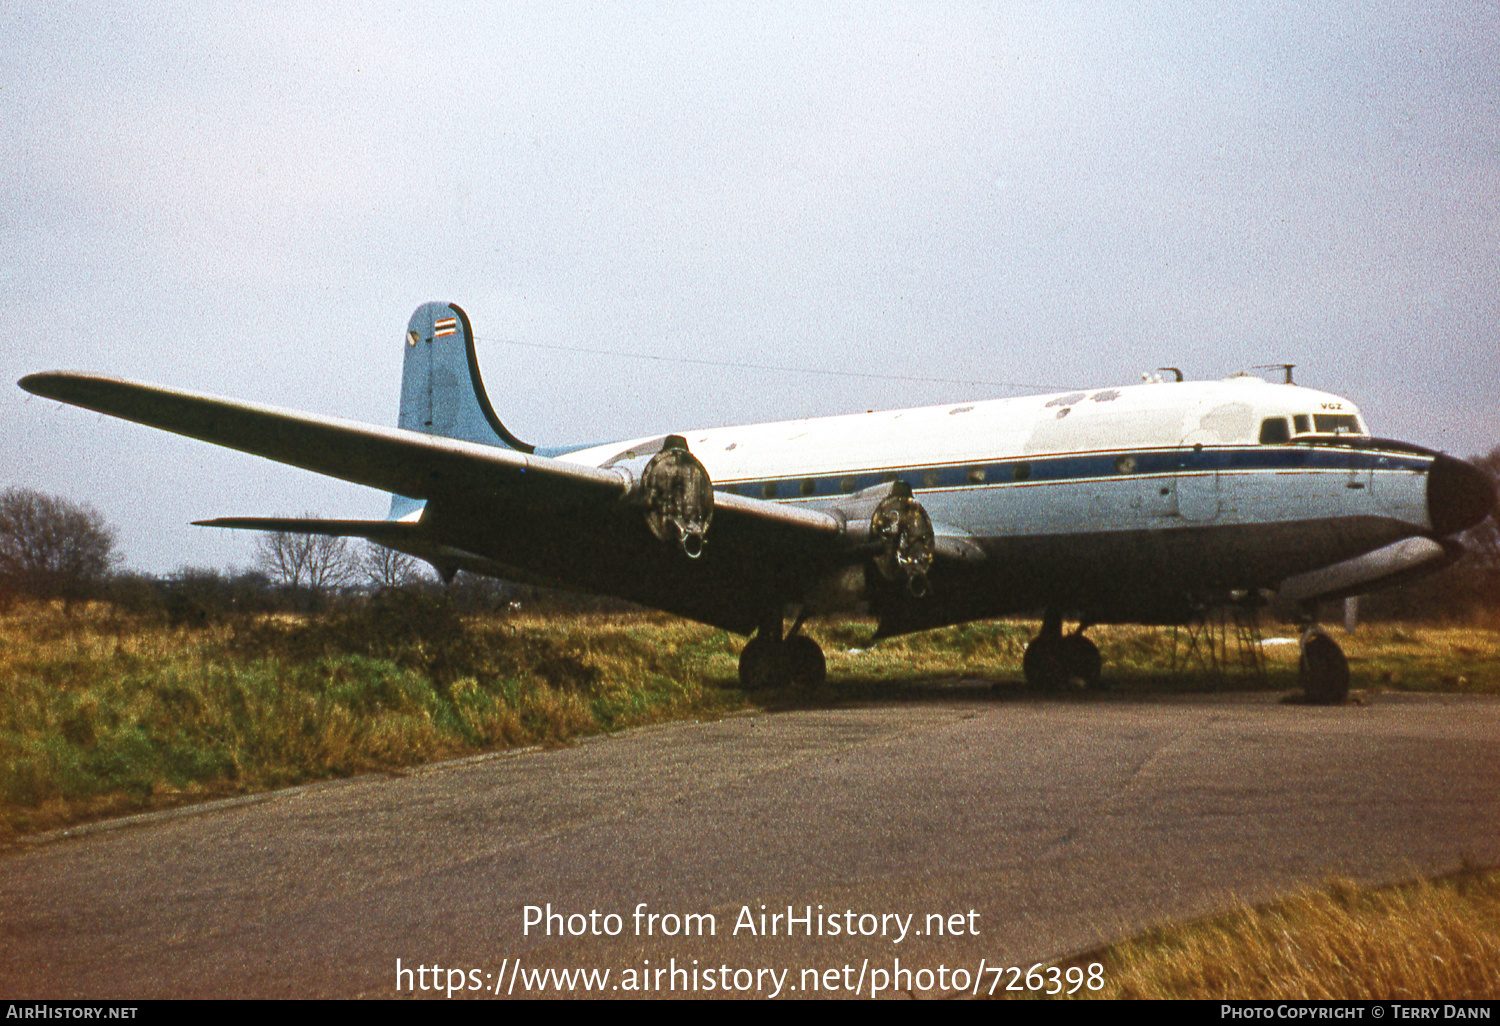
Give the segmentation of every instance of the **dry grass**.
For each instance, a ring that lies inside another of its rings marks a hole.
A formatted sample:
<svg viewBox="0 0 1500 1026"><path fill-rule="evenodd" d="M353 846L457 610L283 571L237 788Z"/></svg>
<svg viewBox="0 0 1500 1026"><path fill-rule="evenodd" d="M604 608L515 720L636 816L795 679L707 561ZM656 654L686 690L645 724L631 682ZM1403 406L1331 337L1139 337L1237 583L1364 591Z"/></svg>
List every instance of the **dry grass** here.
<svg viewBox="0 0 1500 1026"><path fill-rule="evenodd" d="M736 667L741 638L656 614L462 618L432 600L399 598L317 618L287 615L243 617L197 629L119 615L104 606L64 615L58 608L22 604L0 618L0 837L89 818L526 744L559 744L582 734L677 718L720 715L751 700L738 691ZM829 684L817 692L756 694L753 700L766 706L876 700L926 700L960 677L1021 684L1021 656L1037 625L1028 621L975 623L872 643L873 621L851 619L808 625L828 656ZM1500 635L1490 631L1370 626L1341 641L1349 652L1357 688L1399 687L1493 693L1500 690ZM1183 637L1166 628L1098 627L1090 631L1106 658L1106 683L1117 691L1198 691L1224 687L1294 688L1296 645L1272 646L1265 680L1233 672L1218 679L1184 656Z"/></svg>
<svg viewBox="0 0 1500 1026"><path fill-rule="evenodd" d="M736 641L669 618L471 621L431 608L366 611L343 619L257 618L195 630L121 618L99 608L65 616L53 609L29 605L0 618L0 837L96 817L525 744L558 744L578 735L688 716L713 716L742 705L740 694L720 686L734 679Z"/></svg>
<svg viewBox="0 0 1500 1026"><path fill-rule="evenodd" d="M1433 627L1396 624L1369 624L1360 626L1352 635L1337 635L1350 660L1351 671L1357 682L1376 690L1429 691L1500 694L1500 632L1474 627Z"/></svg>
<svg viewBox="0 0 1500 1026"><path fill-rule="evenodd" d="M1452 877L1389 888L1362 888L1347 880L1332 880L1325 886L1260 908L1245 906L1205 920L1156 930L1135 939L1058 964L1063 967L1103 963L1105 988L1088 997L1220 1000L1420 1000L1491 999L1500 994L1500 872L1469 868Z"/></svg>

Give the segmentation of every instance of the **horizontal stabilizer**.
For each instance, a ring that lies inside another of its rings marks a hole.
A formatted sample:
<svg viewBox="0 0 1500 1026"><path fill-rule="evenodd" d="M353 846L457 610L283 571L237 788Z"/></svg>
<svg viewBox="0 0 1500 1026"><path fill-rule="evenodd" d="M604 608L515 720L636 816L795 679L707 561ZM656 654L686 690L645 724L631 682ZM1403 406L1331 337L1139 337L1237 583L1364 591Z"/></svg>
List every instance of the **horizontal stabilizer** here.
<svg viewBox="0 0 1500 1026"><path fill-rule="evenodd" d="M431 563L446 581L458 570L524 582L528 579L524 571L502 565L477 554L443 544L416 522L384 520L357 520L269 517L229 517L194 522L194 525L275 533L306 534L359 538L405 553Z"/></svg>
<svg viewBox="0 0 1500 1026"><path fill-rule="evenodd" d="M314 534L340 537L357 537L393 547L408 542L418 535L420 528L416 523L385 520L344 520L301 518L271 518L232 517L192 522L195 526L203 526L277 533Z"/></svg>

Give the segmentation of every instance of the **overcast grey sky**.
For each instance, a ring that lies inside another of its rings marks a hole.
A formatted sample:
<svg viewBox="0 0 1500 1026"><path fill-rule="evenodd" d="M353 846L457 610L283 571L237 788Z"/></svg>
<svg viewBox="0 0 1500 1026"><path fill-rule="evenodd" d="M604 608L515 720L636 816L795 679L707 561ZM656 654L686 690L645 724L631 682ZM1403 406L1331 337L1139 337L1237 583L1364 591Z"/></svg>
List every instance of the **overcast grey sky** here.
<svg viewBox="0 0 1500 1026"><path fill-rule="evenodd" d="M454 300L472 316L493 401L513 433L541 444L604 440L662 430L1129 382L1162 363L1208 378L1271 362L1297 362L1299 381L1353 397L1376 431L1468 456L1500 441L1500 2L832 4L45 4L26 1L0 10L0 327L0 480L92 502L117 526L131 567L248 564L252 538L186 526L195 517L311 512L334 516L383 516L384 495L26 396L12 382L40 369L87 369L394 425L405 320L421 301ZM881 374L865 379L586 354L573 349Z"/></svg>

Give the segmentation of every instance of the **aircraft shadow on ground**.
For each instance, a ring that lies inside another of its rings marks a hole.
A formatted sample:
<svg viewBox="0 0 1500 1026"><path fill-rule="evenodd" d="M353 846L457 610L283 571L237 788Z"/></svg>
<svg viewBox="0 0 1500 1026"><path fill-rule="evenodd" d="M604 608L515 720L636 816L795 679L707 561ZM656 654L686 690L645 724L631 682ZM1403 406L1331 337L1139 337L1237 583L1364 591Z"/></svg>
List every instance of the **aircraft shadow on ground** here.
<svg viewBox="0 0 1500 1026"><path fill-rule="evenodd" d="M1249 694L1296 704L1303 699L1294 671L1275 668L1261 676L1236 670L1221 675L1185 670L1174 673L1123 672L1106 676L1099 687L1086 688L1076 683L1057 689L1028 685L1018 672L1006 674L915 674L909 677L833 675L825 685L810 689L783 688L747 693L766 712L824 709L868 705L1005 703L1010 704L1145 704L1180 698ZM716 682L727 688L736 687L736 681Z"/></svg>

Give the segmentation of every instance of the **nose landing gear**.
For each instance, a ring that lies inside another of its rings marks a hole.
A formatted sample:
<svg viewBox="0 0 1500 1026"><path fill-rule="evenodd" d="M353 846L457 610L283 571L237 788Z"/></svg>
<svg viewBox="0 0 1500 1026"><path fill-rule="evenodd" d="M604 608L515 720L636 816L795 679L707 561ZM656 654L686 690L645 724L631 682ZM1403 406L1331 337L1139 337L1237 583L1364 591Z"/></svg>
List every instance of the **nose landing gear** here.
<svg viewBox="0 0 1500 1026"><path fill-rule="evenodd" d="M1350 684L1350 674L1347 660L1339 645L1319 627L1313 625L1308 627L1301 639L1301 657L1299 665L1299 682L1303 687L1308 704L1339 704L1347 698Z"/></svg>

